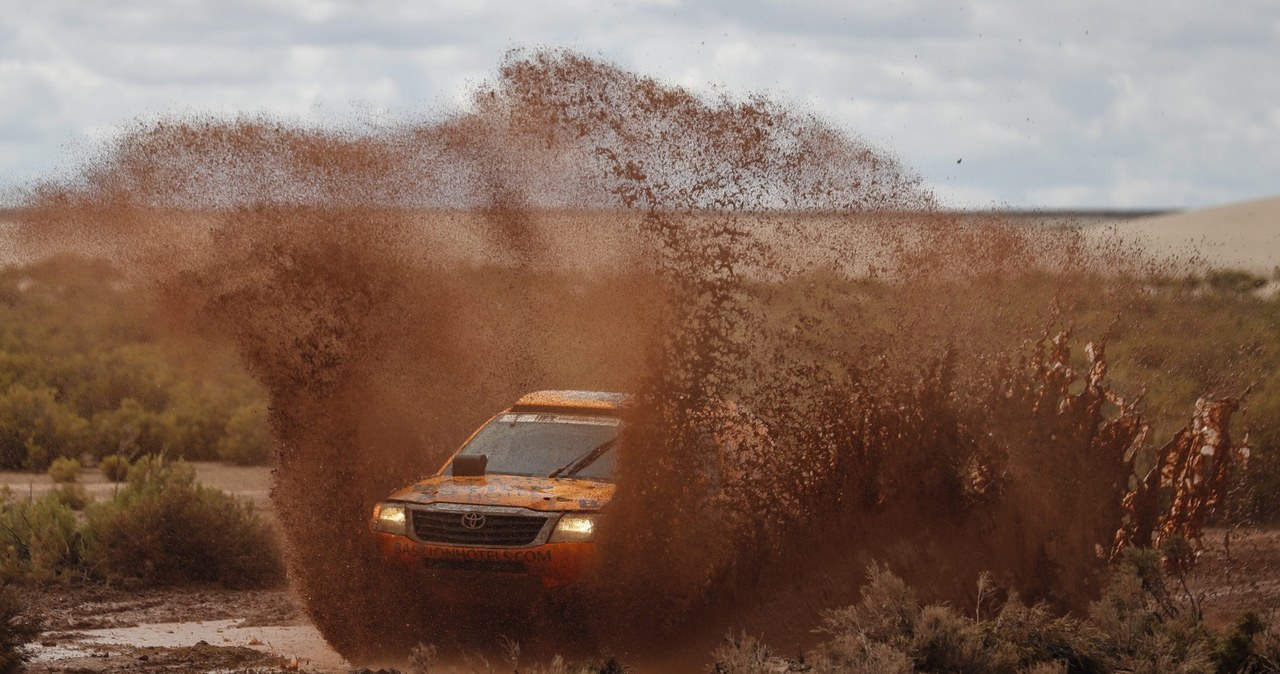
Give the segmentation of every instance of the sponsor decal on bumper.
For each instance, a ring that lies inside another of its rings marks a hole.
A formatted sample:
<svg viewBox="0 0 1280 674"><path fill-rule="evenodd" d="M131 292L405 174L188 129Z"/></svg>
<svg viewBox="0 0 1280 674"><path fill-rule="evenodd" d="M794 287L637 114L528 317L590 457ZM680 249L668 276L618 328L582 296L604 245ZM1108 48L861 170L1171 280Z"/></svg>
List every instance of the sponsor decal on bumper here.
<svg viewBox="0 0 1280 674"><path fill-rule="evenodd" d="M422 546L423 558L465 561L505 561L529 563L550 563L552 559L552 551L539 549L521 550L475 549L441 548Z"/></svg>
<svg viewBox="0 0 1280 674"><path fill-rule="evenodd" d="M387 559L413 565L425 563L429 566L440 565L476 565L480 567L493 565L487 570L502 573L510 573L538 577L546 588L563 586L576 581L593 556L593 543L560 543L528 548L471 548L440 546L421 543L400 536L378 532L376 536L380 550Z"/></svg>

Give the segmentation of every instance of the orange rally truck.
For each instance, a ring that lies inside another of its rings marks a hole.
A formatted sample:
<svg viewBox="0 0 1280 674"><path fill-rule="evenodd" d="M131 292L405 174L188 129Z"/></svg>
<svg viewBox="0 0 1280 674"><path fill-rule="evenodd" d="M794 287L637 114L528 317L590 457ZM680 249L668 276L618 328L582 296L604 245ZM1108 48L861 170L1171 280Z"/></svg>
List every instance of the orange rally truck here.
<svg viewBox="0 0 1280 674"><path fill-rule="evenodd" d="M378 547L385 558L429 569L511 574L537 577L548 590L572 584L592 560L595 534L602 509L614 495L613 474L617 453L613 451L622 425L621 410L630 397L621 393L573 391L541 391L527 394L478 429L435 475L396 492L374 507L371 526Z"/></svg>

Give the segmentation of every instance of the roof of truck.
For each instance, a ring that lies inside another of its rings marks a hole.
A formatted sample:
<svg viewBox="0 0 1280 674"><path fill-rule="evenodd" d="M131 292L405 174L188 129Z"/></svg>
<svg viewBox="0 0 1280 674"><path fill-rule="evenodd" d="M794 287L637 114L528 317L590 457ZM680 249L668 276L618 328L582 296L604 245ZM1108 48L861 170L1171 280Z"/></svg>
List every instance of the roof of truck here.
<svg viewBox="0 0 1280 674"><path fill-rule="evenodd" d="M571 410L603 412L619 411L631 400L631 395L625 393L575 390L544 390L529 393L518 399L511 409L512 412L529 411Z"/></svg>

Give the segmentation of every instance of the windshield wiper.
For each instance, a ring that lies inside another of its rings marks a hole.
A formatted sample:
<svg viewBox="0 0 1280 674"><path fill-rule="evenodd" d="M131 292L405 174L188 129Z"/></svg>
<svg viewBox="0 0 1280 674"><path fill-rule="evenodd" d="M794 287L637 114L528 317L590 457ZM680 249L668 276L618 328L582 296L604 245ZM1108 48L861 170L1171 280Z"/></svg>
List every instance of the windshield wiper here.
<svg viewBox="0 0 1280 674"><path fill-rule="evenodd" d="M567 476L572 476L598 459L612 447L619 439L615 437L593 448L577 459L570 463L557 469L548 475L548 478L555 478L562 475Z"/></svg>

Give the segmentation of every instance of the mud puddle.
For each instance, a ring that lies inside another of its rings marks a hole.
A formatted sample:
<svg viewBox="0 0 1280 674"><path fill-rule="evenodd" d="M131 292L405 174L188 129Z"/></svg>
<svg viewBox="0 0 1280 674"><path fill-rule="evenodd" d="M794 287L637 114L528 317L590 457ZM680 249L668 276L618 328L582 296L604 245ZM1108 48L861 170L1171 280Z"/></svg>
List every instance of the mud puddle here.
<svg viewBox="0 0 1280 674"><path fill-rule="evenodd" d="M31 671L63 671L69 669L96 671L111 671L118 666L130 669L143 669L154 661L155 667L170 668L176 665L191 671L217 670L228 671L268 668L314 672L344 672L351 669L347 662L329 648L317 630L312 625L246 625L243 619L145 624L132 627L111 628L72 633L47 633L35 650Z"/></svg>
<svg viewBox="0 0 1280 674"><path fill-rule="evenodd" d="M131 589L113 586L27 588L26 602L41 609L47 630L32 647L31 672L238 671L294 671L323 672L348 671L351 667L327 645L314 626L303 617L293 594L287 590L241 591L212 588Z"/></svg>

